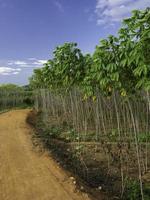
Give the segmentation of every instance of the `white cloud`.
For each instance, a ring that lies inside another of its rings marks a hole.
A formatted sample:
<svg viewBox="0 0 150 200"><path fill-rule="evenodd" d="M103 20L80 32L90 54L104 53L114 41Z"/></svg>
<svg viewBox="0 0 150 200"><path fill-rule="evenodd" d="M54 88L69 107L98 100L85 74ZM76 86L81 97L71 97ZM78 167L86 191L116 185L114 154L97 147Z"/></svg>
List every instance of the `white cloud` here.
<svg viewBox="0 0 150 200"><path fill-rule="evenodd" d="M24 66L28 65L28 63L24 61L16 60L17 61L12 61L8 62L8 65L15 65Z"/></svg>
<svg viewBox="0 0 150 200"><path fill-rule="evenodd" d="M15 75L19 74L19 72L17 71L15 72L11 73Z"/></svg>
<svg viewBox="0 0 150 200"><path fill-rule="evenodd" d="M131 0L108 0L110 7L111 6L119 6L125 4L130 3L133 1ZM106 1L107 1L107 0L106 0Z"/></svg>
<svg viewBox="0 0 150 200"><path fill-rule="evenodd" d="M64 12L64 10L63 6L60 2L55 0L54 3L55 7L61 12Z"/></svg>
<svg viewBox="0 0 150 200"><path fill-rule="evenodd" d="M15 75L20 73L21 69L20 68L16 68L4 67L0 67L0 75Z"/></svg>
<svg viewBox="0 0 150 200"><path fill-rule="evenodd" d="M16 61L13 63L16 65L27 65L27 63L23 61L18 61L20 60Z"/></svg>
<svg viewBox="0 0 150 200"><path fill-rule="evenodd" d="M40 65L40 66L45 64L47 61L48 60L36 60L36 61L32 63L35 65Z"/></svg>
<svg viewBox="0 0 150 200"><path fill-rule="evenodd" d="M103 19L98 19L97 22L98 25L102 25L105 24L105 20Z"/></svg>
<svg viewBox="0 0 150 200"><path fill-rule="evenodd" d="M24 74L23 73L23 72L28 73L26 72L31 72L32 70L36 68L40 68L43 67L43 63L44 64L48 61L44 59L30 58L26 58L28 59L20 60L22 59L18 60L0 60L0 76L14 76L19 74L20 73Z"/></svg>
<svg viewBox="0 0 150 200"><path fill-rule="evenodd" d="M43 67L43 63L44 64L48 61L44 59L30 58L26 58L28 59L20 60L22 59L18 60L0 60L0 74L1 78L3 76L13 76L17 75L16 76L21 73L23 74L23 72L27 73L32 71L35 68L39 68Z"/></svg>
<svg viewBox="0 0 150 200"><path fill-rule="evenodd" d="M4 64L6 65L15 67L28 68L42 67L44 63L45 64L47 61L48 60L33 58L29 58L25 60L14 60L8 61Z"/></svg>
<svg viewBox="0 0 150 200"><path fill-rule="evenodd" d="M122 19L127 17L130 16L132 10L137 9L145 9L145 8L150 6L150 0L113 0L97 0L95 11L95 12L97 16L97 24L100 25L108 24L112 24L115 22L120 22Z"/></svg>

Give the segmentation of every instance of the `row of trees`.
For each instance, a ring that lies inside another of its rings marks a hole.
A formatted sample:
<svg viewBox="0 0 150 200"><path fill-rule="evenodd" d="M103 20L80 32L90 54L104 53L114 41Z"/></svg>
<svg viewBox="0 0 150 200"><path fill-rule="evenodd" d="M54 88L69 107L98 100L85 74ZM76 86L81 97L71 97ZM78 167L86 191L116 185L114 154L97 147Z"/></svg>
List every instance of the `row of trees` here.
<svg viewBox="0 0 150 200"><path fill-rule="evenodd" d="M53 59L47 61L46 65L41 69L36 69L33 75L30 80L31 85L36 88L49 88L53 89L64 88L68 91L72 86L79 87L84 90L85 94L89 96L94 95L95 89L99 89L99 90L106 95L110 95L113 90L119 90L123 97L127 95L127 94L135 92L140 89L149 90L150 88L150 16L150 8L148 8L143 11L136 10L132 12L132 16L129 18L124 20L122 26L118 33L117 37L111 35L106 39L101 40L99 45L97 45L93 55L88 54L84 55L78 47L76 43L66 43L62 46L58 46L53 53Z"/></svg>
<svg viewBox="0 0 150 200"><path fill-rule="evenodd" d="M77 140L77 148L80 152L77 159L84 163L83 172L90 170L86 159L89 152L93 152L93 148L86 147L87 143L92 134L91 142L96 141L95 149L98 148L97 143L104 148L105 158L107 158L108 168L108 175L113 167L117 166L117 173L121 180L121 196L123 197L127 183L128 178L132 177L133 173L132 169L134 169L136 175L139 179L141 195L127 199L146 199L143 188L143 175L147 173L150 165L149 160L150 108L150 50L150 7L142 11L135 10L130 18L124 20L121 28L118 33L118 37L110 35L107 39L102 39L100 43L96 48L92 55L88 54L84 55L78 47L76 43L66 43L56 48L53 54L53 59L47 61L43 68L35 70L33 75L30 79L30 84L32 88L39 89L35 94L35 103L37 109L42 111L44 124L48 127L52 125L53 121L57 121L57 125L66 124L67 128L71 127ZM96 154L96 150L91 156L91 160ZM101 163L100 156L98 161ZM84 141L84 147L81 145ZM101 170L100 165L97 167ZM127 98L131 96L135 98ZM49 119L56 119L51 121ZM93 163L95 161L89 160Z"/></svg>
<svg viewBox="0 0 150 200"><path fill-rule="evenodd" d="M12 84L2 84L4 85L0 85L0 110L2 110L14 107L23 106L31 105L33 103L32 96L32 91L29 91L29 88L26 86L23 87Z"/></svg>

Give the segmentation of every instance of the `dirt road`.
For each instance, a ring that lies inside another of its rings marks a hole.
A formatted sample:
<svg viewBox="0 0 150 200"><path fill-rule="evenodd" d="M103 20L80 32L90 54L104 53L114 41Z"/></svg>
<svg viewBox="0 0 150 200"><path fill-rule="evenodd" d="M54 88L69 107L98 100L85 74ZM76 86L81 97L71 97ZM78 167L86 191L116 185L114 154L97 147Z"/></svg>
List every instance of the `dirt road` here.
<svg viewBox="0 0 150 200"><path fill-rule="evenodd" d="M26 117L29 111L30 110L15 110L0 115L0 200L89 200L86 194L82 194L78 192L75 192L75 188L71 180L66 174L57 164L53 159L48 157L46 154L40 155L36 152L34 150L32 143L30 134L32 130L26 122Z"/></svg>

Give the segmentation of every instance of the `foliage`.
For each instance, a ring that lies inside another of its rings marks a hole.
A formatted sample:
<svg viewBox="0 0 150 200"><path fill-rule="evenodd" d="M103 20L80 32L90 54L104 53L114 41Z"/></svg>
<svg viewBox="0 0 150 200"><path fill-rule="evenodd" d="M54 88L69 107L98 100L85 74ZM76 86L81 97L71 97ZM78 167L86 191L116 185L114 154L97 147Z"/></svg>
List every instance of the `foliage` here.
<svg viewBox="0 0 150 200"><path fill-rule="evenodd" d="M128 180L127 185L126 191L127 189L127 191L125 195L125 199L128 200L139 200L141 199L141 195L140 188L138 181L134 180ZM144 187L144 198L145 200L149 200L149 198L150 190L149 185L143 185Z"/></svg>
<svg viewBox="0 0 150 200"><path fill-rule="evenodd" d="M0 91L23 91L23 88L14 84L1 84L0 87Z"/></svg>
<svg viewBox="0 0 150 200"><path fill-rule="evenodd" d="M149 56L150 50L150 7L142 11L134 10L131 17L124 20L121 28L118 33L118 37L111 35L106 39L101 40L100 44L96 46L95 51L93 55L88 54L84 56L79 48L77 48L77 43L65 43L64 45L56 47L53 53L53 59L47 61L46 65L41 69L35 69L33 76L30 79L30 83L32 87L37 88L50 88L54 90L62 89L63 88L68 91L72 87L78 87L84 91L87 96L95 96L96 89L100 90L103 94L108 96L111 95L114 90L118 90L122 96L127 96L128 94L135 93L141 89L148 90L149 92L150 86L150 60Z"/></svg>
<svg viewBox="0 0 150 200"><path fill-rule="evenodd" d="M127 193L126 199L129 200L136 200L141 199L141 196L139 184L137 181L128 181L127 186L127 191L126 195Z"/></svg>
<svg viewBox="0 0 150 200"><path fill-rule="evenodd" d="M0 85L0 110L2 110L14 107L20 107L25 108L25 107L33 105L32 91L27 89L30 89L26 86L25 88L23 85L23 87L12 84L3 84L5 85Z"/></svg>
<svg viewBox="0 0 150 200"><path fill-rule="evenodd" d="M119 34L121 50L121 62L125 72L126 71L126 67L129 71L128 75L127 73L126 75L129 86L135 87L139 89L143 88L149 90L150 88L150 79L149 81L150 73L150 61L149 57L150 47L150 8L148 8L143 11L135 10L132 12L133 14L131 18L125 19L123 24L123 28L120 29ZM130 76L132 77L132 81L131 83Z"/></svg>
<svg viewBox="0 0 150 200"><path fill-rule="evenodd" d="M140 133L138 136L138 141L141 142L150 142L150 133Z"/></svg>

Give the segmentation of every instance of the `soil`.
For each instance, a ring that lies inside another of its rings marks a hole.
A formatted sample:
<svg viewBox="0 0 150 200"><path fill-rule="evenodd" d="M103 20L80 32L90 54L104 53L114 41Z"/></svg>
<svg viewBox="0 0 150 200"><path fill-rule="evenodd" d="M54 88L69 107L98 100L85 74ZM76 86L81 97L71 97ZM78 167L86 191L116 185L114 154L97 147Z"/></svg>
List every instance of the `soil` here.
<svg viewBox="0 0 150 200"><path fill-rule="evenodd" d="M121 181L119 167L119 159L118 161L120 146L115 142L101 142L97 143L93 142L80 142L80 146L84 146L84 152L80 151L81 152L80 156L77 156L76 151L76 147L79 147L77 142L65 140L61 137L64 129L61 127L61 135L46 135L52 132L51 128L57 121L52 118L48 123L50 127L46 126L42 119L42 113L34 111L30 112L27 118L27 122L32 125L35 129L32 139L33 144L41 149L45 149L49 151L51 155L59 164L62 168L68 171L72 174L71 176L75 177L77 183L76 185L78 189L84 187L84 191L90 195L91 199L102 200L126 199L127 188L122 197L120 197L121 193ZM129 178L133 180L137 180L138 174L136 163L137 163L136 157L134 149L134 144L123 143L122 148L122 153L124 153L124 158L128 159L127 171L126 169L126 165L124 165L124 173L128 171ZM150 173L148 171L143 177L145 187L149 182L149 178ZM105 152L111 148L111 154L109 159L111 164L109 168L108 167L107 153ZM140 146L145 148L144 143ZM56 128L60 127L57 123ZM149 158L148 156L148 167L149 165ZM149 144L148 146L148 152L149 150Z"/></svg>
<svg viewBox="0 0 150 200"><path fill-rule="evenodd" d="M26 118L30 110L26 109L27 110L16 110L1 114L0 117L0 200L91 200L86 193L83 193L76 190L75 183L61 167L50 157L49 157L48 153L40 154L35 151L34 150L31 138L32 129L26 122Z"/></svg>
<svg viewBox="0 0 150 200"><path fill-rule="evenodd" d="M95 142L86 142L82 143L84 146L84 154L82 154L82 161L81 157L76 155L76 142L69 142L59 137L44 135L47 133L47 127L43 122L41 118L42 117L42 113L32 110L28 115L27 119L27 123L28 123L34 128L34 132L32 135L32 141L34 145L39 152L48 151L53 159L66 171L71 175L69 176L75 177L76 183L76 187L77 189L85 192L90 195L91 199L98 200L113 200L119 199L119 189L117 185L120 185L120 182L118 183L115 178L115 176L108 175L107 170L107 161L105 153L98 153L98 160L95 159L96 154L95 151ZM50 125L51 127L53 123L53 119L51 119ZM98 161L100 158L100 162Z"/></svg>

